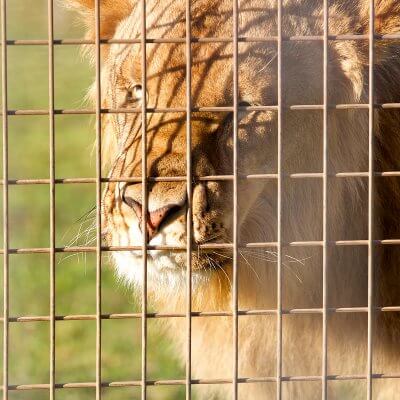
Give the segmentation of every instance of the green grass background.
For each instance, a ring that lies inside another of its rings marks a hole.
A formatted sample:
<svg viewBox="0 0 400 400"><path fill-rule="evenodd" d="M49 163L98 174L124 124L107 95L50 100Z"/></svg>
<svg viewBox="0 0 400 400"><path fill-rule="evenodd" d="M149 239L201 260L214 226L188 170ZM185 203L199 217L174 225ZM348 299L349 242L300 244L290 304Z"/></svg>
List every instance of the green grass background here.
<svg viewBox="0 0 400 400"><path fill-rule="evenodd" d="M8 100L10 109L44 109L48 107L48 46L8 46ZM9 116L9 175L11 179L49 178L49 125L47 116ZM10 247L49 247L49 189L48 185L9 186L10 216ZM9 384L49 383L49 324L45 322L10 323L10 341ZM49 256L45 254L10 255L10 316L49 315ZM95 321L58 321L56 325L56 382L95 381ZM58 177L95 177L95 161L93 146L95 138L93 116L56 116L56 175ZM102 380L107 381L140 380L141 358L140 320L104 320L102 324L103 333L102 348ZM95 314L95 257L91 255L74 254L66 256L57 253L56 278L56 312L58 314ZM73 108L86 107L83 101L86 91L93 79L94 72L80 53L79 46L55 46L55 108ZM78 219L95 205L95 186L91 184L56 185L56 235L57 247L72 244L79 231L89 228L91 221L87 221L81 228ZM47 39L47 0L8 0L8 39ZM148 379L184 378L184 371L177 364L166 338L161 336L159 322L151 319L148 324ZM102 298L103 313L123 313L139 311L141 306L136 304L130 291L117 282L106 257L104 256ZM73 13L64 9L60 0L55 8L55 38L79 38L84 34ZM149 387L149 399L184 399L184 387ZM103 400L140 399L140 388L108 388L103 391ZM94 389L63 389L56 392L57 399L84 400L96 398ZM48 391L11 391L10 399L39 400L48 398ZM83 244L94 235L82 237L76 244Z"/></svg>

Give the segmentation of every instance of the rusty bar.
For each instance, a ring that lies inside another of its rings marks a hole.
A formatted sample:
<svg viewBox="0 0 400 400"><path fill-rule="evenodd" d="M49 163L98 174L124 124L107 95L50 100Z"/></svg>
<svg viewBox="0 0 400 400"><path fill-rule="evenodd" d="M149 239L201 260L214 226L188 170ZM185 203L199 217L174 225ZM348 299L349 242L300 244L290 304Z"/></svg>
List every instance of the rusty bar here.
<svg viewBox="0 0 400 400"><path fill-rule="evenodd" d="M3 116L2 121L2 135L3 147L2 151L3 171L3 181L7 183L3 187L3 316L4 320L3 329L3 400L8 400L9 396L9 343L9 252L9 208L8 181L8 119L7 115L8 107L8 93L7 70L7 47L6 43L7 37L7 4L6 0L1 0L1 16L2 34L1 38L2 50L2 112Z"/></svg>
<svg viewBox="0 0 400 400"><path fill-rule="evenodd" d="M141 35L140 39L141 47L141 69L142 74L141 78L142 90L141 117L142 137L141 153L142 159L141 169L142 176L141 184L142 182L142 247L141 245L143 265L142 300L141 351L141 400L147 400L147 388L146 384L147 378L147 293L147 242L148 238L146 226L147 227L148 196L147 189L147 63L146 56L147 52L146 45L146 0L141 0Z"/></svg>
<svg viewBox="0 0 400 400"><path fill-rule="evenodd" d="M323 213L322 220L322 232L323 236L322 257L322 303L323 307L322 320L322 363L321 367L322 381L322 400L328 400L328 389L327 372L328 366L327 355L328 351L327 334L328 315L327 311L328 303L328 244L327 228L328 208L328 75L329 45L328 41L329 27L329 0L323 0L323 27L324 31L323 52L323 101L324 105L323 110L323 186L322 194L323 200L322 209Z"/></svg>
<svg viewBox="0 0 400 400"><path fill-rule="evenodd" d="M369 129L369 155L368 197L368 323L367 340L368 344L367 357L367 400L372 400L373 390L372 370L373 368L373 319L374 317L373 310L374 298L373 300L374 292L373 288L374 282L374 264L373 260L374 256L374 192L374 106L374 71L375 51L374 47L375 17L375 4L374 0L370 0L369 5L370 9L369 24Z"/></svg>
<svg viewBox="0 0 400 400"><path fill-rule="evenodd" d="M239 329L238 312L238 127L239 121L238 117L239 95L239 50L238 46L239 14L239 0L233 0L233 13L232 17L233 37L233 46L232 50L233 54L233 113L233 177L233 234L232 241L233 245L232 274L232 365L232 400L238 400L238 333Z"/></svg>
<svg viewBox="0 0 400 400"><path fill-rule="evenodd" d="M276 333L277 337L276 350L276 396L277 400L281 400L282 396L282 329L283 331L282 322L282 252L282 187L283 179L282 156L283 150L282 141L283 119L283 91L282 86L283 82L282 78L283 70L283 45L282 41L283 33L282 21L283 5L282 0L277 0L277 30L278 36L277 49L278 61L277 74L277 85L278 89L277 94L278 109L277 134L278 139L277 146L277 169L278 173L277 186L277 307L277 320Z"/></svg>
<svg viewBox="0 0 400 400"><path fill-rule="evenodd" d="M191 349L192 323L191 319L192 305L192 215L192 159L191 155L192 141L191 119L192 99L191 91L192 83L192 75L191 71L192 67L191 30L191 0L186 0L186 90L186 175L187 197L186 228L186 253L187 257L186 266L186 328L187 332L186 353L186 400L192 399L191 380L191 368L192 354Z"/></svg>
<svg viewBox="0 0 400 400"><path fill-rule="evenodd" d="M55 304L56 296L55 285L55 260L56 256L55 249L56 244L55 235L55 226L56 222L55 217L55 132L54 105L54 46L53 42L54 32L54 4L53 0L48 0L48 44L49 86L48 85L49 95L49 175L50 179L49 192L49 198L50 244L50 261L49 265L50 285L50 302L49 306L50 312L50 350L49 379L50 385L49 396L50 400L55 400L55 354L56 348L55 341L56 340L55 333L55 311L56 313Z"/></svg>
<svg viewBox="0 0 400 400"><path fill-rule="evenodd" d="M101 342L102 338L101 311L101 279L102 257L101 211L102 184L101 179L102 175L101 146L101 57L101 53L100 38L101 32L100 28L101 18L101 0L94 0L95 11L94 15L95 33L95 77L96 103L95 107L96 111L96 197L96 400L101 400L102 395L101 390Z"/></svg>

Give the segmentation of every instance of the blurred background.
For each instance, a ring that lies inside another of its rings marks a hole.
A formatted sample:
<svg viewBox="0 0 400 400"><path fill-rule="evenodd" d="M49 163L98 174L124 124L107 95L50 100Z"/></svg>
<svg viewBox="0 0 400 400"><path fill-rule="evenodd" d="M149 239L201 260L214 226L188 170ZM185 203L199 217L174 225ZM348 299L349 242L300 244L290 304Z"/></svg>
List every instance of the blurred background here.
<svg viewBox="0 0 400 400"><path fill-rule="evenodd" d="M8 109L48 109L48 46L31 46L8 46ZM49 178L49 129L48 116L9 116L9 178ZM10 248L49 247L49 185L13 185L9 187L10 219ZM10 385L49 383L49 322L44 322L10 323L10 340L9 381ZM95 155L93 151L95 136L93 115L57 115L55 119L56 135L56 178L95 177ZM10 316L26 316L49 315L49 254L19 254L10 256ZM95 321L57 321L56 326L56 382L95 382ZM95 256L91 254L68 254L57 254L56 275L56 315L95 314ZM102 381L127 381L141 379L141 358L140 319L124 320L103 320L102 361ZM95 184L69 184L56 186L56 246L93 244L94 233L92 229L95 214L89 212L95 205ZM93 79L94 72L81 54L79 46L55 46L55 108L88 108L83 99ZM47 39L47 0L8 0L8 39ZM179 367L167 339L160 335L160 321L148 320L148 379L184 379L184 370ZM131 291L116 280L106 253L103 262L102 313L128 313L141 311ZM55 3L55 38L81 38L85 34L74 13L65 9L60 1ZM149 399L184 399L184 387L176 386L149 387ZM104 388L103 400L140 399L140 388ZM82 400L95 398L95 389L61 389L56 392L57 399ZM48 399L48 391L10 391L10 399Z"/></svg>

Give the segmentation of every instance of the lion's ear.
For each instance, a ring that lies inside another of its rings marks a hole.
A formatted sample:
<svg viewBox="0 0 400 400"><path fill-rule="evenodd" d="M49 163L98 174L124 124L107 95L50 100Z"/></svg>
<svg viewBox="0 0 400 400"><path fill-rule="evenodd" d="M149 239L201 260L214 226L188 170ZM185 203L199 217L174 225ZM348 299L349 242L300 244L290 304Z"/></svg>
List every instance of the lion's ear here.
<svg viewBox="0 0 400 400"><path fill-rule="evenodd" d="M131 13L133 6L133 0L99 0L100 2L101 27L100 32L102 39L108 39L112 38L119 23ZM87 37L92 38L94 37L94 16L95 0L65 0L68 7L78 10L82 15L84 23L87 28Z"/></svg>

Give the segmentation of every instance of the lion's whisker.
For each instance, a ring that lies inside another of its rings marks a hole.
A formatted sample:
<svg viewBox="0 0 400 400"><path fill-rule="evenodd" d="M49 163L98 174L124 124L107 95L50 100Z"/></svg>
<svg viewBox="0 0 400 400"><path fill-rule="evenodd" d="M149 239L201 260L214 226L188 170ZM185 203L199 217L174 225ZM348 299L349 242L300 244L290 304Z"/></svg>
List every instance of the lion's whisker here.
<svg viewBox="0 0 400 400"><path fill-rule="evenodd" d="M265 256L263 258L263 254L256 251L245 251L247 255L259 260L264 261L270 262L277 263L277 259L273 260L272 260ZM287 264L282 262L282 265L287 268L290 272L294 274L294 276L298 279L301 284L302 282L302 281L298 274Z"/></svg>
<svg viewBox="0 0 400 400"><path fill-rule="evenodd" d="M261 282L261 280L259 276L254 268L249 262L246 258L242 253L242 252L239 251L240 254L245 261L246 263L254 273L259 281Z"/></svg>
<svg viewBox="0 0 400 400"><path fill-rule="evenodd" d="M206 254L207 259L216 267L215 270L219 270L223 272L226 277L228 281L230 286L232 286L232 283L228 275L222 266L215 260L214 260L207 255Z"/></svg>

